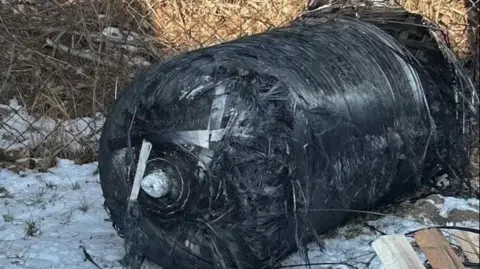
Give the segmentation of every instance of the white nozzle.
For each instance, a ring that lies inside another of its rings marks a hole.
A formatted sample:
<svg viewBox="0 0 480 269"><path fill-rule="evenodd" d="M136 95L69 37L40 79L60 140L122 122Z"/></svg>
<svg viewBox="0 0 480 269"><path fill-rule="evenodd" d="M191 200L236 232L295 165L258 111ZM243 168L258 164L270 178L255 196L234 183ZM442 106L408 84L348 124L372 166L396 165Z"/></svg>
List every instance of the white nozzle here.
<svg viewBox="0 0 480 269"><path fill-rule="evenodd" d="M150 174L149 174L141 180L141 186L144 191L150 196L154 198L158 198L162 197L166 195L171 191L172 183L168 177L166 173L161 170L157 170Z"/></svg>

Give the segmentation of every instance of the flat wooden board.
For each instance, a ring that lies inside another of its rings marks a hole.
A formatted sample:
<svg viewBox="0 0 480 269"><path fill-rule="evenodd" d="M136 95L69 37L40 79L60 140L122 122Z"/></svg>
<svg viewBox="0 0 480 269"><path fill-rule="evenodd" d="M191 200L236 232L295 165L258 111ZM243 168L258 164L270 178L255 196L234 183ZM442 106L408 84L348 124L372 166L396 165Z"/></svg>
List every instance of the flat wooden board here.
<svg viewBox="0 0 480 269"><path fill-rule="evenodd" d="M463 252L469 261L473 263L479 263L480 261L480 248L479 250L480 239L479 234L465 231L460 231L456 233L456 237L457 235L456 241L461 248L462 248Z"/></svg>
<svg viewBox="0 0 480 269"><path fill-rule="evenodd" d="M415 252L413 248L404 235L383 235L373 242L372 246L375 251L379 257L385 268L390 269L425 269L421 261L418 256Z"/></svg>
<svg viewBox="0 0 480 269"><path fill-rule="evenodd" d="M425 255L433 269L465 269L463 264L441 232L436 229L426 229L415 233L415 239L419 246L423 251Z"/></svg>

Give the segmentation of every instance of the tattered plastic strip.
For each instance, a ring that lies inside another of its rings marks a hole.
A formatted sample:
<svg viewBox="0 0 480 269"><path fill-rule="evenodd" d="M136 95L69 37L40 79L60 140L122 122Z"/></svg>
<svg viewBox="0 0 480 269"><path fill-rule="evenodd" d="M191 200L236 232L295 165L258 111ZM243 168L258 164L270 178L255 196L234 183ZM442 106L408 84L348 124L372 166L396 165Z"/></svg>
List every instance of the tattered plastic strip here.
<svg viewBox="0 0 480 269"><path fill-rule="evenodd" d="M220 129L225 109L226 101L227 101L226 88L225 84L221 84L216 86L214 96L211 107L211 111L207 127L206 133L197 133L198 142L203 145L201 151L199 155L200 160L200 164L205 170L214 156L214 152L210 148L210 141L219 141L223 138L224 130ZM214 129L215 133L212 132Z"/></svg>
<svg viewBox="0 0 480 269"><path fill-rule="evenodd" d="M191 145L198 146L205 149L209 149L210 142L218 142L222 140L228 128L221 128L223 129L211 130L199 130L185 131L175 132L171 134L173 141L180 144L186 144ZM236 137L242 137L246 138L250 137L249 132L253 131L253 127L234 127L229 130L229 135Z"/></svg>
<svg viewBox="0 0 480 269"><path fill-rule="evenodd" d="M470 90L471 100L468 100L467 96L462 92L460 95L464 101L468 104L470 110L474 113L478 113L477 109L480 102L479 96L477 94L472 80L466 75L467 73L458 61L453 53L444 43L438 35L436 31L429 29L430 33L435 39L439 45L441 50L446 54L446 56L455 67L455 71L457 75L461 78L461 82L465 83ZM462 91L465 89L462 87Z"/></svg>

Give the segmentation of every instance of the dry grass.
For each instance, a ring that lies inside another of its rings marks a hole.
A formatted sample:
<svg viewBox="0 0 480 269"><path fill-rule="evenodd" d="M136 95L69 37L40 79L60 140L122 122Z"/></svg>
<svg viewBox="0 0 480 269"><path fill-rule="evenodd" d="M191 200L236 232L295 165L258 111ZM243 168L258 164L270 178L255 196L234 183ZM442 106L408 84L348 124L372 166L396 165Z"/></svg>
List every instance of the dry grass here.
<svg viewBox="0 0 480 269"><path fill-rule="evenodd" d="M37 117L46 116L54 119L65 120L88 116L93 117L97 112L105 113L119 91L123 90L138 70L153 62L172 54L207 46L244 36L262 32L289 22L305 8L308 0L113 0L0 0L0 103L6 104L13 97L26 107L29 113ZM468 22L467 11L462 0L407 0L402 4L409 10L421 13L445 26L448 30L459 55L466 58L470 55L465 26ZM76 156L79 160L92 160L96 153L90 144L80 151L90 155L86 158L68 152L71 147L65 147L64 143L56 141L43 147L53 146L55 156L66 157ZM115 35L111 34L113 29L121 29Z"/></svg>
<svg viewBox="0 0 480 269"><path fill-rule="evenodd" d="M43 115L55 118L70 119L94 114L99 111L104 113L104 107L112 101L115 89L123 88L137 67L127 64L132 56L131 52L120 48L126 43L121 40L117 42L107 39L102 33L107 27L125 18L118 4L112 5L112 1L76 1L72 4L67 3L59 4L54 1L36 1L36 4L22 4L0 5L0 51L0 61L5 64L0 65L1 80L0 97L3 104L7 98L15 97L37 116ZM128 18L124 23L128 31ZM145 54L152 54L145 50Z"/></svg>
<svg viewBox="0 0 480 269"><path fill-rule="evenodd" d="M471 38L467 30L467 26L474 23L478 24L478 18L473 18L470 10L473 12L475 8L471 8L467 3L461 0L404 0L403 5L409 11L422 14L431 20L440 25L448 31L448 34L455 53L461 58L468 57L471 53Z"/></svg>
<svg viewBox="0 0 480 269"><path fill-rule="evenodd" d="M234 39L246 35L250 35L262 32L268 29L279 26L294 19L306 6L306 0L198 0L194 2L187 0L143 0L142 4L153 24L158 38L168 46L176 50L189 50L199 48Z"/></svg>
<svg viewBox="0 0 480 269"><path fill-rule="evenodd" d="M1 0L0 5L0 73L0 104L8 104L9 99L15 99L28 110L28 113L36 118L45 117L58 120L58 124L51 134L43 138L43 142L30 151L32 156L20 156L45 158L60 157L89 161L95 158L96 148L92 150L92 143L83 143L81 138L60 140L68 136L62 122L82 117L96 117L96 112L105 113L119 91L125 88L138 69L145 67L145 62L154 60L160 57L154 48L158 41L147 35L131 35L129 31L138 31L138 26L118 0L60 1L19 1ZM8 128L3 122L9 120L0 114L0 128ZM30 134L26 132L10 132L10 134L24 137ZM118 28L124 30L113 35L112 30ZM69 144L83 144L75 147L75 154ZM36 128L33 121L29 129Z"/></svg>

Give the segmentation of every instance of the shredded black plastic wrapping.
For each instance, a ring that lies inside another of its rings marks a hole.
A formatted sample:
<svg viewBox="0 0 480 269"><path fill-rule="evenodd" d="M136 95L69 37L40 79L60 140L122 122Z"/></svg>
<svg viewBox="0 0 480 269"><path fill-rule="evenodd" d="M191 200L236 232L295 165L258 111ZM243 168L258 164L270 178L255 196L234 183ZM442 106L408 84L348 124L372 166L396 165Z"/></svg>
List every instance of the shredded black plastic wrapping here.
<svg viewBox="0 0 480 269"><path fill-rule="evenodd" d="M475 113L475 100L467 77L439 43L438 36L422 23L422 18L399 9L364 9L358 20L358 9L309 11L286 27L177 56L155 65L139 75L112 107L102 133L99 164L100 176L106 206L120 235L126 237L126 265L136 268L144 256L165 268L189 269L194 268L276 268L281 260L294 251L301 251L308 262L306 245L315 241L321 246L319 235L339 226L355 214L349 210L369 210L411 194L440 173L463 178L468 177L466 123ZM169 195L155 199L140 191L135 212L126 213L140 147L144 138L154 144L145 174L161 169L176 185Z"/></svg>

